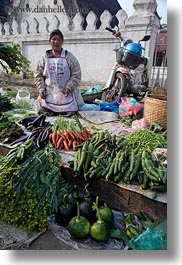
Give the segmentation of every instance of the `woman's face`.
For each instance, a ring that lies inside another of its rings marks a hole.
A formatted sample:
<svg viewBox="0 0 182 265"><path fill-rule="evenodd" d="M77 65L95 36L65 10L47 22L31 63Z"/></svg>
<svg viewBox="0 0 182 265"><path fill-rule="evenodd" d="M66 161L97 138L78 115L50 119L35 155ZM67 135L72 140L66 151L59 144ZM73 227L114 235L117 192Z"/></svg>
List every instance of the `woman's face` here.
<svg viewBox="0 0 182 265"><path fill-rule="evenodd" d="M54 35L50 40L50 44L53 51L58 52L60 52L62 47L63 42L62 37L61 39L59 35Z"/></svg>

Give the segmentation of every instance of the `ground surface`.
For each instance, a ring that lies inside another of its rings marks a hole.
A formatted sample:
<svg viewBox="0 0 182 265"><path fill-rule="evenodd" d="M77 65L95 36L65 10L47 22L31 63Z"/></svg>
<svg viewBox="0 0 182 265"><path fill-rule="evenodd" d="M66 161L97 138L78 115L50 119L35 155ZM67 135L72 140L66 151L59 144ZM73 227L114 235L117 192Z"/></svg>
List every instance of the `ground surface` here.
<svg viewBox="0 0 182 265"><path fill-rule="evenodd" d="M32 250L69 250L73 249L71 247L67 245L63 242L55 237L51 231L48 231L38 237L36 240L31 243L29 249Z"/></svg>

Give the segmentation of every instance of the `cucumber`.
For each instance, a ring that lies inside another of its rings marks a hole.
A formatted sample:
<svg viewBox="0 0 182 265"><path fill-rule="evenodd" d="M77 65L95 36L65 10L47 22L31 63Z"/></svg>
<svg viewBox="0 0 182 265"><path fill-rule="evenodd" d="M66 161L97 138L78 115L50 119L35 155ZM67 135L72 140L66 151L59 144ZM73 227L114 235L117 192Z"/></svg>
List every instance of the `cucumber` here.
<svg viewBox="0 0 182 265"><path fill-rule="evenodd" d="M135 164L133 170L130 175L130 180L132 180L136 177L141 165L141 153L140 152L136 155L135 156Z"/></svg>
<svg viewBox="0 0 182 265"><path fill-rule="evenodd" d="M94 150L94 146L91 142L90 144L89 142L88 149L86 157L84 169L87 170L89 168L93 155Z"/></svg>
<svg viewBox="0 0 182 265"><path fill-rule="evenodd" d="M115 167L114 159L113 162L112 162L109 170L105 177L106 180L110 180L108 179L112 176L114 169L114 165Z"/></svg>
<svg viewBox="0 0 182 265"><path fill-rule="evenodd" d="M86 160L87 155L88 145L87 140L85 143L84 141L83 147L81 152L81 156L80 161L78 165L78 170L80 170L83 166L84 168L84 164Z"/></svg>

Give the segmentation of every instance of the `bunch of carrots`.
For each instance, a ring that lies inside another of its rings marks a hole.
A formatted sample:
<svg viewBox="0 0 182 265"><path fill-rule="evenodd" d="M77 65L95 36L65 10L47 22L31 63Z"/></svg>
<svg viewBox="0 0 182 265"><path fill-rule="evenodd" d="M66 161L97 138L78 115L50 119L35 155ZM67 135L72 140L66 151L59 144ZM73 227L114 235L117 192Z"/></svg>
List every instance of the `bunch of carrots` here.
<svg viewBox="0 0 182 265"><path fill-rule="evenodd" d="M56 132L52 132L49 136L49 140L53 143L56 149L63 150L71 150L69 149L75 150L75 147L86 141L93 136L92 135L86 128L83 128L80 132L76 132L69 129L67 129L63 132L60 131L62 130L57 130Z"/></svg>

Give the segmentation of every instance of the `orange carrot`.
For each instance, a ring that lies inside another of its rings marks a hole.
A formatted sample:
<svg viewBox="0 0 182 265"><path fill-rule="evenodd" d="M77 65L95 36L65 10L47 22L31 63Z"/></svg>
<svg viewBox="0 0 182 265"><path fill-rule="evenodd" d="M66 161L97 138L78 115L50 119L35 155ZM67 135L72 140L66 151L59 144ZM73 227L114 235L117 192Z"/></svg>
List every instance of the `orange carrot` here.
<svg viewBox="0 0 182 265"><path fill-rule="evenodd" d="M68 143L70 139L70 136L66 130L64 133L65 139L66 137L66 139Z"/></svg>
<svg viewBox="0 0 182 265"><path fill-rule="evenodd" d="M69 135L70 136L73 141L75 137L74 135L74 132L69 129L66 130Z"/></svg>
<svg viewBox="0 0 182 265"><path fill-rule="evenodd" d="M76 140L73 140L73 149L75 152L76 148L76 147L78 144Z"/></svg>
<svg viewBox="0 0 182 265"><path fill-rule="evenodd" d="M73 139L76 139L77 137L77 133L73 131L71 131L71 133L73 137Z"/></svg>
<svg viewBox="0 0 182 265"><path fill-rule="evenodd" d="M73 142L72 138L71 140L70 138L68 142L68 147L71 148L72 148Z"/></svg>
<svg viewBox="0 0 182 265"><path fill-rule="evenodd" d="M86 141L89 139L89 138L87 134L83 131L82 130L81 134L85 142Z"/></svg>
<svg viewBox="0 0 182 265"><path fill-rule="evenodd" d="M68 144L66 140L63 140L63 142L65 150L69 150Z"/></svg>
<svg viewBox="0 0 182 265"><path fill-rule="evenodd" d="M62 132L58 130L56 133L58 134L56 135L62 136Z"/></svg>
<svg viewBox="0 0 182 265"><path fill-rule="evenodd" d="M77 135L76 139L78 140L85 141L85 140L81 133L76 133L76 137Z"/></svg>
<svg viewBox="0 0 182 265"><path fill-rule="evenodd" d="M64 145L62 141L61 144L59 148L59 150L60 150L64 149Z"/></svg>
<svg viewBox="0 0 182 265"><path fill-rule="evenodd" d="M66 142L67 140L67 139L64 134L63 132L61 135L61 136Z"/></svg>
<svg viewBox="0 0 182 265"><path fill-rule="evenodd" d="M56 133L52 133L52 141L55 146L56 146L57 134Z"/></svg>
<svg viewBox="0 0 182 265"><path fill-rule="evenodd" d="M87 135L87 139L88 138L92 137L92 135L85 127L82 131L82 132L86 137Z"/></svg>
<svg viewBox="0 0 182 265"><path fill-rule="evenodd" d="M57 133L56 136L56 143L55 143L56 145L60 137Z"/></svg>
<svg viewBox="0 0 182 265"><path fill-rule="evenodd" d="M60 136L56 144L56 148L59 149L60 149L60 147L63 141L63 138L61 137Z"/></svg>
<svg viewBox="0 0 182 265"><path fill-rule="evenodd" d="M49 136L49 140L52 141L52 133L50 133Z"/></svg>

